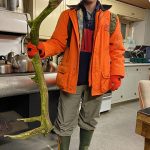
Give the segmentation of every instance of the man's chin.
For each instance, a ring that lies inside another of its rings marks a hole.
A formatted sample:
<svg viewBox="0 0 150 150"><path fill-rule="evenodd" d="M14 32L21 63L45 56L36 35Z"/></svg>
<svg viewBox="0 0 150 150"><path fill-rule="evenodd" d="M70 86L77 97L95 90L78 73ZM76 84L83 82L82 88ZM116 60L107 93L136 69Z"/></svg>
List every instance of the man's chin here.
<svg viewBox="0 0 150 150"><path fill-rule="evenodd" d="M84 3L88 5L93 3L95 1L87 0L83 0Z"/></svg>

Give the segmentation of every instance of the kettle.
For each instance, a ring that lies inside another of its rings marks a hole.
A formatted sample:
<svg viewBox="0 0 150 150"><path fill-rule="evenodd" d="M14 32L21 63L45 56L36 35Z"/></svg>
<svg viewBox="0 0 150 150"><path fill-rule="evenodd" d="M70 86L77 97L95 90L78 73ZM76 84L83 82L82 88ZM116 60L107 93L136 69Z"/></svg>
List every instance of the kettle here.
<svg viewBox="0 0 150 150"><path fill-rule="evenodd" d="M34 72L34 68L32 62L32 60L28 58L28 56L24 54L19 54L21 55L18 54L16 55L15 55L13 60L12 61L12 65L14 69L14 72L24 73L29 72Z"/></svg>

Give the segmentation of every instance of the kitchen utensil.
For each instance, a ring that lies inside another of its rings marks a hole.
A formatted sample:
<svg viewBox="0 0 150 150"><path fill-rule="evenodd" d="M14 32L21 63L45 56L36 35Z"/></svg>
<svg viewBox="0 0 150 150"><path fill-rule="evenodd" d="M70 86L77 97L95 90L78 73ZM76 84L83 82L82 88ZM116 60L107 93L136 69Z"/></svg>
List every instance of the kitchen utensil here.
<svg viewBox="0 0 150 150"><path fill-rule="evenodd" d="M5 64L6 58L5 56L1 55L0 58L0 64Z"/></svg>
<svg viewBox="0 0 150 150"><path fill-rule="evenodd" d="M57 70L57 64L52 61L54 59L51 57L49 57L47 63L46 71L49 72L56 72Z"/></svg>
<svg viewBox="0 0 150 150"><path fill-rule="evenodd" d="M0 55L0 74L7 74L12 73L12 65L11 64L7 62L6 57L2 55L1 57Z"/></svg>
<svg viewBox="0 0 150 150"><path fill-rule="evenodd" d="M9 64L5 63L7 64L0 64L0 74L8 74L12 73L12 66L13 65Z"/></svg>
<svg viewBox="0 0 150 150"><path fill-rule="evenodd" d="M8 74L12 73L12 66L9 64L0 64L0 74Z"/></svg>
<svg viewBox="0 0 150 150"><path fill-rule="evenodd" d="M29 72L33 72L34 70L31 59L29 59L27 55L23 54L19 55L15 55L13 60L12 65L14 69L14 72L18 72L22 73Z"/></svg>
<svg viewBox="0 0 150 150"><path fill-rule="evenodd" d="M7 9L13 11L15 11L19 5L19 0L7 0Z"/></svg>
<svg viewBox="0 0 150 150"><path fill-rule="evenodd" d="M12 63L13 60L15 55L15 52L12 51L8 53L7 56L7 61L11 63Z"/></svg>

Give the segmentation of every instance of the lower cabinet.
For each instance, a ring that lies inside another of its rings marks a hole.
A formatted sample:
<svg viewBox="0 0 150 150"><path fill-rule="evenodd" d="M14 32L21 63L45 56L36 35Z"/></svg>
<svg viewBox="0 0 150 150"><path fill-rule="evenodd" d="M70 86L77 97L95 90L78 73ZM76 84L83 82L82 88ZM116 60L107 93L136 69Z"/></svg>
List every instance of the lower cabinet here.
<svg viewBox="0 0 150 150"><path fill-rule="evenodd" d="M138 66L126 66L126 70L125 77L122 81L122 85L121 86L118 90L113 92L112 95L112 104L120 102L127 101L135 99L137 99L139 95L138 94L138 82L141 80L149 80L150 74L150 66L140 66L136 65Z"/></svg>

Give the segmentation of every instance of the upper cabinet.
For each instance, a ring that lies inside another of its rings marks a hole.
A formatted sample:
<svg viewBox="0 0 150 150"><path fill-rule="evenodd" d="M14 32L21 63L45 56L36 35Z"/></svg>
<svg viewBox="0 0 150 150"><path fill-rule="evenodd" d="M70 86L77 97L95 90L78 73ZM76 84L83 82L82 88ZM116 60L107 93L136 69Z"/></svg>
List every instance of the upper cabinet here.
<svg viewBox="0 0 150 150"><path fill-rule="evenodd" d="M49 39L52 34L54 30L58 19L61 13L64 9L64 4L63 2L46 18L42 23L40 29L40 39ZM44 9L48 4L49 0L25 0L24 3L24 8L25 6L24 10L25 12L30 14L32 19L36 18Z"/></svg>
<svg viewBox="0 0 150 150"><path fill-rule="evenodd" d="M68 8L67 5L74 5L80 2L80 0L63 0L59 6L44 20L41 26L40 31L40 38L43 39L49 39L51 36L54 30L57 23L59 17L62 11ZM124 16L138 20L144 20L145 14L145 9L144 9L130 5L120 2L113 0L102 0L103 5L104 4L108 4L112 5L111 11L115 13L121 15L119 16ZM41 12L48 4L49 0L25 0L24 2L25 12L29 13L33 19L38 16Z"/></svg>
<svg viewBox="0 0 150 150"><path fill-rule="evenodd" d="M62 11L66 9L67 9L67 5L71 5L76 4L81 1L79 0L63 0L59 6L42 22L40 30L40 39L49 39L54 31L56 25L59 17ZM24 2L25 12L29 13L33 19L37 17L44 9L48 4L49 0L25 0Z"/></svg>
<svg viewBox="0 0 150 150"><path fill-rule="evenodd" d="M53 32L57 23L57 21L60 15L63 10L63 1L47 18L42 22L40 30L40 38L45 39L49 39ZM35 9L34 10L34 14L36 14L32 16L37 17L44 9L48 4L49 0L34 0Z"/></svg>
<svg viewBox="0 0 150 150"><path fill-rule="evenodd" d="M119 2L115 0L102 0L103 5L104 4L107 4L112 5L112 8L109 10L114 13L122 16L129 17L130 19L133 18L133 20L144 20L145 16L145 9L144 9L134 6L120 2Z"/></svg>

